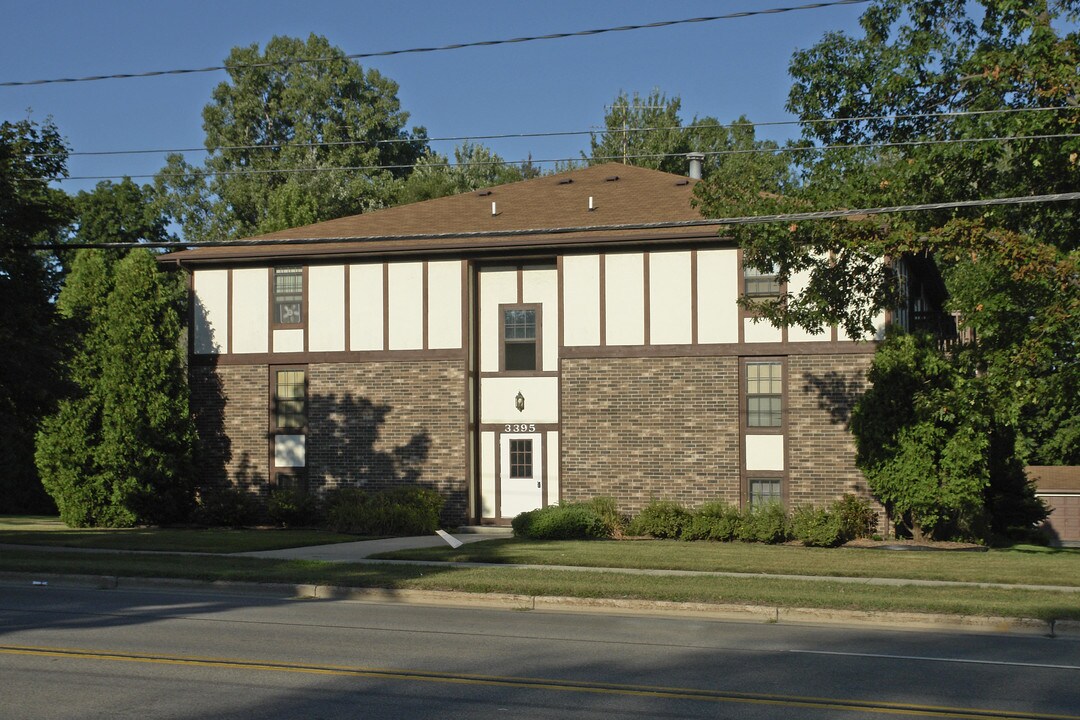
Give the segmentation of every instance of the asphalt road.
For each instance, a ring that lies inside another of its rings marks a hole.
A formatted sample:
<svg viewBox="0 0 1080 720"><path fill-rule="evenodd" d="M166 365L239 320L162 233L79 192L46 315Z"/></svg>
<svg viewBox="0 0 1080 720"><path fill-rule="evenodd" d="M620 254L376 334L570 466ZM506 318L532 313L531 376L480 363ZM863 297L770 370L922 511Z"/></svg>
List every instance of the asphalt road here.
<svg viewBox="0 0 1080 720"><path fill-rule="evenodd" d="M517 612L315 600L298 601L204 593L108 591L0 585L0 718L478 718L707 718L1056 717L1080 715L1080 639L811 627L572 613Z"/></svg>

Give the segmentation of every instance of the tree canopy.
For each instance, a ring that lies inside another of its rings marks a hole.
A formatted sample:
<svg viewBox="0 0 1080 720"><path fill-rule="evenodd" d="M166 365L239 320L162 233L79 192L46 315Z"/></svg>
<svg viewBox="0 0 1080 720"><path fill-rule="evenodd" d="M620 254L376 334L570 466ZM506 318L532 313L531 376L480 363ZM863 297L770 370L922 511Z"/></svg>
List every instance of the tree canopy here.
<svg viewBox="0 0 1080 720"><path fill-rule="evenodd" d="M804 124L803 141L789 149L796 180L780 194L750 173L723 184L707 182L700 189L701 208L713 218L1019 197L1073 191L1080 185L1080 140L1077 136L1080 38L1073 25L1080 1L1059 2L876 0L861 18L861 37L834 32L792 58L789 108ZM782 283L798 271L810 274L805 292L750 304L770 321L812 327L837 323L852 337L865 337L880 316L903 300L889 259L913 256L932 258L941 271L949 297L947 308L974 340L938 355L956 374L957 396L982 400L962 410L993 442L986 447L965 445L972 477L986 477L1001 456L1045 464L1080 463L1080 322L1080 239L1075 202L1014 204L735 227L723 231L738 240L750 265L778 268ZM943 436L921 438L923 452L961 439L965 427L936 425ZM895 424L903 416L893 412L879 417Z"/></svg>
<svg viewBox="0 0 1080 720"><path fill-rule="evenodd" d="M155 181L169 215L181 225L186 240L195 241L252 235L362 212L393 203L401 183L427 147L424 128L405 129L409 114L400 108L397 84L374 70L363 68L324 38L313 34L306 41L288 37L273 37L262 52L257 45L233 48L227 60L229 79L216 87L202 114L208 155L200 168L174 153Z"/></svg>
<svg viewBox="0 0 1080 720"><path fill-rule="evenodd" d="M399 199L401 203L409 203L462 193L540 176L540 171L530 164L520 165L506 163L498 154L481 144L465 142L455 148L453 161L436 152L428 150L417 162L413 172L404 183Z"/></svg>
<svg viewBox="0 0 1080 720"><path fill-rule="evenodd" d="M716 184L723 184L727 177L752 171L777 191L788 182L788 163L774 153L778 146L774 142L757 140L752 123L743 115L726 127L715 118L694 116L685 126L680 115L682 100L654 90L646 96L621 92L607 109L604 120L605 130L591 135L589 163L619 162L684 175L688 173L687 153L699 152L704 154L703 177L713 177Z"/></svg>
<svg viewBox="0 0 1080 720"><path fill-rule="evenodd" d="M0 123L0 304L4 309L0 321L0 407L0 453L5 459L5 470L0 475L0 512L49 511L51 503L42 489L33 462L33 432L41 416L49 410L59 391L58 367L65 343L51 301L58 289L59 273L51 254L32 250L35 244L61 240L73 211L67 195L49 186L49 181L66 176L67 148L57 128L50 121L42 125L26 120Z"/></svg>

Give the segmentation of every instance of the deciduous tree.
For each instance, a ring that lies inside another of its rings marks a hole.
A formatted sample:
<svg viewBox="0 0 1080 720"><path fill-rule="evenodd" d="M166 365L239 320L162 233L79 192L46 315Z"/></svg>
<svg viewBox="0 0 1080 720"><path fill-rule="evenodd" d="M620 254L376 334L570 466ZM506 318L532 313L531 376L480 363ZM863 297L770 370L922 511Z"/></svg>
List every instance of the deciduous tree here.
<svg viewBox="0 0 1080 720"><path fill-rule="evenodd" d="M38 422L55 400L59 386L58 369L64 342L51 301L58 288L58 268L50 253L34 251L35 244L60 240L71 217L71 207L66 194L49 186L50 181L66 176L67 149L55 125L48 121L42 125L26 120L0 123L0 306L4 309L0 316L0 393L0 453L5 459L5 469L0 474L0 512L47 512L53 507L39 480L33 461L33 435Z"/></svg>
<svg viewBox="0 0 1080 720"><path fill-rule="evenodd" d="M405 129L409 114L401 109L396 84L373 69L365 70L322 37L313 34L306 40L275 36L261 52L257 45L234 48L226 60L230 80L219 84L202 112L208 156L200 168L179 155L171 155L156 181L166 209L183 228L185 239L193 241L252 235L357 213L394 203L401 182L427 147L423 128Z"/></svg>
<svg viewBox="0 0 1080 720"><path fill-rule="evenodd" d="M1080 56L1080 36L1073 25L1080 2L878 0L862 15L860 37L834 32L792 59L789 107L804 123L804 145L815 149L794 154L799 182L777 195L750 175L723 186L708 183L700 190L704 212L720 217L979 200L1073 191L1080 185L1080 154L1077 65ZM970 455L967 466L991 468L973 499L985 502L1003 477L994 474L1019 462L1080 463L1080 368L1077 361L1080 325L1073 320L1080 309L1080 236L1076 229L1076 202L986 206L729 228L751 265L778 267L781 281L800 271L811 276L805 292L754 304L771 321L813 327L838 323L851 337L866 337L880 314L902 300L887 259L915 255L933 258L944 275L951 309L976 340L938 357L957 373L957 393L980 402L953 407L963 421L953 426L934 425L942 443L954 441ZM967 428L978 426L990 443L960 443ZM937 455L937 469L944 472L945 458ZM1036 506L1027 519L1039 519Z"/></svg>

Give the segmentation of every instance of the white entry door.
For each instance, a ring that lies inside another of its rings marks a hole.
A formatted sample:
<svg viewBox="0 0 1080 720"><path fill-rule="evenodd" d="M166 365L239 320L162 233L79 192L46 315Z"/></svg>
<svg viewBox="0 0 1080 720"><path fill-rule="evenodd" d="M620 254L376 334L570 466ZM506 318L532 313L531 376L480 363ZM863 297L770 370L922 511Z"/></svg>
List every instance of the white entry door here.
<svg viewBox="0 0 1080 720"><path fill-rule="evenodd" d="M542 461L543 451L540 433L520 434L500 434L500 518L511 519L519 513L543 507L542 470Z"/></svg>

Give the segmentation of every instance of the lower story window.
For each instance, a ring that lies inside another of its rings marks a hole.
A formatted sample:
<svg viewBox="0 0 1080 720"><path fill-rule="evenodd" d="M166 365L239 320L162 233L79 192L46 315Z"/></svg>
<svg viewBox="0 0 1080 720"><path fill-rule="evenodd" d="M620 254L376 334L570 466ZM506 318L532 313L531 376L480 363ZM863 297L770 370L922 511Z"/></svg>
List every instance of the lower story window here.
<svg viewBox="0 0 1080 720"><path fill-rule="evenodd" d="M510 440L510 478L533 478L533 473L532 440L526 439L519 440Z"/></svg>
<svg viewBox="0 0 1080 720"><path fill-rule="evenodd" d="M752 507L764 505L773 502L782 502L781 481L779 478L753 478L749 480L749 503Z"/></svg>

